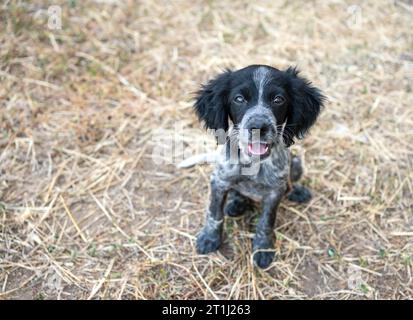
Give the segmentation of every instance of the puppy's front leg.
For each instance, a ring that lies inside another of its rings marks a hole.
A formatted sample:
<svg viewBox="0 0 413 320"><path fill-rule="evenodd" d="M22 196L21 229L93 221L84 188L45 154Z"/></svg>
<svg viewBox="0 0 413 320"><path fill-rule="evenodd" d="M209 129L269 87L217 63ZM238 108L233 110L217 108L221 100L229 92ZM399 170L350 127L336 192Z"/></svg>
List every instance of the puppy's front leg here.
<svg viewBox="0 0 413 320"><path fill-rule="evenodd" d="M224 185L213 178L211 181L211 197L209 206L207 210L206 221L205 225L199 234L197 238L196 248L198 253L202 254L206 254L210 252L216 251L219 247L221 243L223 224L223 206L227 191Z"/></svg>
<svg viewBox="0 0 413 320"><path fill-rule="evenodd" d="M279 190L271 193L264 198L262 204L262 213L256 228L256 234L253 241L253 258L254 262L257 266L261 268L265 268L269 266L273 260L275 255L274 250L274 234L273 230L276 218L276 211L283 195L285 191Z"/></svg>

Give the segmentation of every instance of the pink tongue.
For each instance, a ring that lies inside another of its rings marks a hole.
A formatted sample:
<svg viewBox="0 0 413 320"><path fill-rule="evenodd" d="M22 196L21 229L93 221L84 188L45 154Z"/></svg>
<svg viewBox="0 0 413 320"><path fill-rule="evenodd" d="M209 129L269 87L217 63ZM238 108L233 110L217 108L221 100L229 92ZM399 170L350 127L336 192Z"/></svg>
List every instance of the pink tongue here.
<svg viewBox="0 0 413 320"><path fill-rule="evenodd" d="M268 145L266 144L258 143L250 144L252 143L248 144L248 149L249 153L253 154L254 155L261 155L265 154L268 150Z"/></svg>

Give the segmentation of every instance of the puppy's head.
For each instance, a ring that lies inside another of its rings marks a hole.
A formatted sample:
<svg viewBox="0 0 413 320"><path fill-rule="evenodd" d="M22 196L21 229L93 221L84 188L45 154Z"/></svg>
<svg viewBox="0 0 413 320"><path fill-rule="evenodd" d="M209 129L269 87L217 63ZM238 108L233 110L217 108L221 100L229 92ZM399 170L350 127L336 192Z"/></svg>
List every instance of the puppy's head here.
<svg viewBox="0 0 413 320"><path fill-rule="evenodd" d="M207 128L228 130L230 119L233 123L235 129L239 131L239 141L241 149L250 155L258 155L262 158L270 154L272 146L276 143L283 143L288 147L293 144L295 138L301 139L314 123L319 113L323 103L324 97L318 89L311 85L309 81L299 76L297 69L292 68L282 71L269 66L259 65L253 65L237 71L226 71L204 85L198 93L194 107L199 118L204 121Z"/></svg>

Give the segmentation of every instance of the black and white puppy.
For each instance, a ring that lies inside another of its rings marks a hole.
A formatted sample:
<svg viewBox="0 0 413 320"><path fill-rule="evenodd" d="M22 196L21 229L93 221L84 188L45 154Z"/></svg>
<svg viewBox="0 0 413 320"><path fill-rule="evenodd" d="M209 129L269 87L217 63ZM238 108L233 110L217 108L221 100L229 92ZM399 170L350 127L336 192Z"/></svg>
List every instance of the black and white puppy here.
<svg viewBox="0 0 413 320"><path fill-rule="evenodd" d="M315 122L323 105L324 95L307 80L298 75L297 69L289 68L285 71L263 65L253 65L237 71L226 71L204 85L197 95L194 107L199 119L204 121L207 128L218 130L217 132L230 132L225 136L223 152L216 161L216 167L211 177L211 196L204 227L198 236L196 245L198 253L205 254L216 250L221 246L224 215L237 216L243 213L253 206L260 207L261 213L253 242L253 259L256 265L262 268L267 268L274 259L274 228L277 208L282 198L287 194L290 200L300 202L308 201L312 195L305 187L289 184L300 179L302 171L301 163L298 157L291 157L289 149L295 138L301 139ZM231 129L229 119L233 125Z"/></svg>

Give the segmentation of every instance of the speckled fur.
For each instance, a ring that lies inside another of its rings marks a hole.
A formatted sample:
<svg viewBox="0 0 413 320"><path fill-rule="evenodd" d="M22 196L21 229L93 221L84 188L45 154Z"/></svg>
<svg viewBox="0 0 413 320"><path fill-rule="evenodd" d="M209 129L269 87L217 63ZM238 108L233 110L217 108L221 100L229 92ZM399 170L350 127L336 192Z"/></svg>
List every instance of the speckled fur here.
<svg viewBox="0 0 413 320"><path fill-rule="evenodd" d="M288 148L294 141L294 137L301 137L315 121L321 106L323 97L319 91L306 80L298 77L296 69L289 69L285 72L266 66L251 66L234 73L228 71L211 81L200 91L195 107L196 112L209 128L228 130L228 116L234 122L221 153L216 162L216 166L211 178L211 195L205 224L197 239L197 252L204 254L217 250L221 246L224 216L224 211L230 216L235 216L248 209L250 201L260 204L261 212L253 241L254 263L261 268L269 267L274 257L274 228L277 209L281 200L291 188L294 194L290 198L296 200L308 200L309 192L303 187L292 188L290 183L299 179L302 173L301 161L297 158L292 159ZM254 141L264 143L271 148L262 156L255 156L248 152L248 146ZM276 107L268 97L276 92L285 96L285 103ZM243 91L249 98L235 102L231 102L236 94ZM264 136L256 138L253 132L258 125ZM294 122L289 123L290 117Z"/></svg>
<svg viewBox="0 0 413 320"><path fill-rule="evenodd" d="M198 237L197 246L198 252L203 253L207 253L218 249L221 243L222 228L224 204L229 191L235 190L241 195L256 202L261 204L262 212L257 228L256 234L253 241L254 257L254 262L261 267L265 267L272 262L275 253L269 249L273 248L273 231L276 215L276 210L280 201L287 192L290 173L290 152L280 140L274 146L269 157L259 163L259 169L257 173L253 175L242 175L241 173L244 166L240 161L234 164L228 158L224 148L221 157L219 157L216 167L211 177L211 202L208 211L205 225Z"/></svg>

